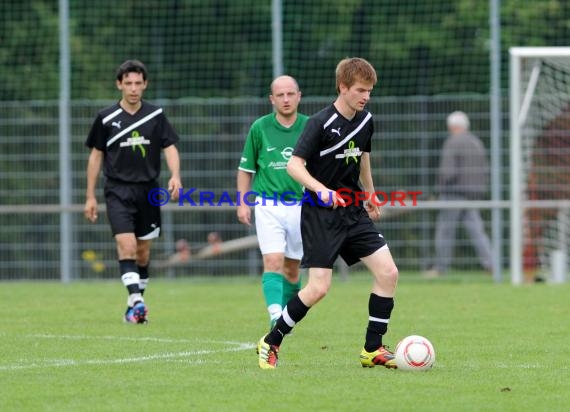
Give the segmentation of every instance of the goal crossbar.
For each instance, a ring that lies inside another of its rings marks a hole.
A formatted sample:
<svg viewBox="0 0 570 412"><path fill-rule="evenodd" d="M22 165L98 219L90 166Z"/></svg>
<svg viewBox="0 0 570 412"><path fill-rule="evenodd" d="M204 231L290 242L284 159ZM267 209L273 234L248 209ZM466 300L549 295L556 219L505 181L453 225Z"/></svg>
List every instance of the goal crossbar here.
<svg viewBox="0 0 570 412"><path fill-rule="evenodd" d="M516 57L544 58L566 57L570 57L570 47L512 47L508 50L510 55Z"/></svg>

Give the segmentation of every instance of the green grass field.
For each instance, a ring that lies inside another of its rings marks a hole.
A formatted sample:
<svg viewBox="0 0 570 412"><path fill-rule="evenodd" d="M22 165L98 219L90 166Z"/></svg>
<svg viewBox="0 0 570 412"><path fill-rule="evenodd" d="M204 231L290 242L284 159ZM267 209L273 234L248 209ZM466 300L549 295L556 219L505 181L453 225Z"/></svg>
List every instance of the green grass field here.
<svg viewBox="0 0 570 412"><path fill-rule="evenodd" d="M0 411L10 411L350 411L563 411L570 405L568 323L568 286L530 285L519 287L492 284L482 275L426 282L404 273L399 286L395 309L385 342L393 347L402 336L421 333L432 341L438 356L433 370L424 373L360 368L358 357L364 338L370 280L360 274L344 282L336 278L328 297L310 312L281 347L280 366L275 372L258 370L253 344L265 331L268 323L257 278L173 281L157 280L151 283L147 297L151 319L148 325L124 325L121 320L125 295L119 282L77 283L65 286L55 283L0 283Z"/></svg>

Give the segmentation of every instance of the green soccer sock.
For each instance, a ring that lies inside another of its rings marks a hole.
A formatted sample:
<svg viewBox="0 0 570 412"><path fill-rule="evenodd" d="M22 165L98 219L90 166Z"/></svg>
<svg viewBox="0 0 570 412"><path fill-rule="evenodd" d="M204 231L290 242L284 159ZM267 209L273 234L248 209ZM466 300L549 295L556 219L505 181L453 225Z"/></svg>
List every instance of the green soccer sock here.
<svg viewBox="0 0 570 412"><path fill-rule="evenodd" d="M292 298L300 291L301 287L301 282L300 277L297 282L293 283L289 282L284 276L283 278L283 287L282 306L285 307L291 298Z"/></svg>
<svg viewBox="0 0 570 412"><path fill-rule="evenodd" d="M265 272L262 276L262 288L267 307L271 320L275 320L281 316L283 292L284 285L283 279L285 278L281 274L273 272Z"/></svg>

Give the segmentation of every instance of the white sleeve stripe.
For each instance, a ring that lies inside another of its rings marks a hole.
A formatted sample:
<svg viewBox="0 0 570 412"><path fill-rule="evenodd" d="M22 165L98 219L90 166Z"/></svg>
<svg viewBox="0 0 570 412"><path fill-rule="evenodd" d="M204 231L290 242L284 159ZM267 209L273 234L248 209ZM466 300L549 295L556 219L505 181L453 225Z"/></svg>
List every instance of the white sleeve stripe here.
<svg viewBox="0 0 570 412"><path fill-rule="evenodd" d="M360 123L356 129L354 130L341 141L335 145L327 149L320 152L321 157L337 149L342 146L348 141L363 128L366 123L370 120L372 116L371 113L368 113L364 120Z"/></svg>
<svg viewBox="0 0 570 412"><path fill-rule="evenodd" d="M238 170L242 170L242 171L255 174L257 172L254 170L252 170L244 168L240 166L239 168L238 166Z"/></svg>
<svg viewBox="0 0 570 412"><path fill-rule="evenodd" d="M337 112L336 114L335 112L327 121L323 126L323 129L327 129L325 128L330 125L338 116Z"/></svg>
<svg viewBox="0 0 570 412"><path fill-rule="evenodd" d="M295 326L296 322L292 320L289 314L288 315L287 307L285 307L282 313L282 315L283 319L288 326L292 328L293 327Z"/></svg>
<svg viewBox="0 0 570 412"><path fill-rule="evenodd" d="M369 321L383 323L387 324L389 323L389 319L385 319L373 317L374 316L369 316Z"/></svg>
<svg viewBox="0 0 570 412"><path fill-rule="evenodd" d="M121 113L123 110L124 109L120 108L118 109L104 118L103 117L102 124L104 125L112 119Z"/></svg>
<svg viewBox="0 0 570 412"><path fill-rule="evenodd" d="M111 145L117 140L129 132L142 124L146 123L148 121L163 112L163 108L160 108L146 116L138 121L134 123L117 134L111 139L107 142L107 148Z"/></svg>

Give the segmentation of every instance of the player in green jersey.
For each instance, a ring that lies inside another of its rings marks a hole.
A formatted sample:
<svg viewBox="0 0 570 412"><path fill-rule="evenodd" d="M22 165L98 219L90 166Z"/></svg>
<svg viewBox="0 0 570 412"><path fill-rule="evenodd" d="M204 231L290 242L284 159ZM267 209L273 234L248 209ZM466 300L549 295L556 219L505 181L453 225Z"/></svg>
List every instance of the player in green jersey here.
<svg viewBox="0 0 570 412"><path fill-rule="evenodd" d="M272 326L281 315L282 309L285 305L300 289L299 265L302 254L302 245L300 229L300 205L303 194L302 186L287 174L287 163L291 156L297 140L304 128L308 117L297 112L301 98L301 94L297 81L289 76L280 76L273 80L269 98L274 108L274 112L257 119L250 128L243 150L237 177L237 189L241 196L252 189L258 196L255 207L255 222L257 235L263 259L264 272L262 276L263 291ZM251 210L246 202L241 201L237 211L238 220L249 227L252 223Z"/></svg>

